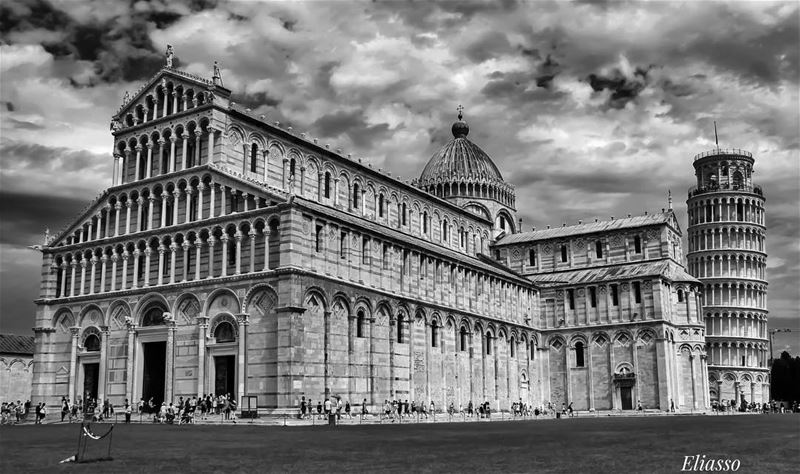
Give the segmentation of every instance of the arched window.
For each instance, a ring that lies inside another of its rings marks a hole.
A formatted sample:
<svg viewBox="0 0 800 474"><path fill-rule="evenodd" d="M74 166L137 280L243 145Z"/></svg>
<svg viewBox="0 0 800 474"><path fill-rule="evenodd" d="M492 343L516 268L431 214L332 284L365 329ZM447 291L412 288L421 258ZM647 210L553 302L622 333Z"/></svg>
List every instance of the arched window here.
<svg viewBox="0 0 800 474"><path fill-rule="evenodd" d="M402 203L401 218L401 225L405 226L406 224L407 226L407 207L406 203Z"/></svg>
<svg viewBox="0 0 800 474"><path fill-rule="evenodd" d="M360 198L360 192L359 185L354 183L353 188L353 201L352 199L354 209L358 209L359 208Z"/></svg>
<svg viewBox="0 0 800 474"><path fill-rule="evenodd" d="M439 332L439 328L436 320L432 320L431 323L431 347L438 347Z"/></svg>
<svg viewBox="0 0 800 474"><path fill-rule="evenodd" d="M383 218L384 214L384 198L383 194L379 194L378 205L378 216Z"/></svg>
<svg viewBox="0 0 800 474"><path fill-rule="evenodd" d="M290 165L289 172L290 176L291 176L295 175L296 167L296 161L293 157L290 161Z"/></svg>
<svg viewBox="0 0 800 474"><path fill-rule="evenodd" d="M537 265L536 260L536 250L534 249L529 249L529 266L535 266Z"/></svg>
<svg viewBox="0 0 800 474"><path fill-rule="evenodd" d="M166 311L161 305L153 305L146 310L143 317L142 322L142 326L153 326L160 325L164 323L164 318L163 316Z"/></svg>
<svg viewBox="0 0 800 474"><path fill-rule="evenodd" d="M404 337L404 333L405 329L406 321L405 315L403 313L399 313L397 319L397 343L405 343Z"/></svg>
<svg viewBox="0 0 800 474"><path fill-rule="evenodd" d="M683 302L684 300L684 294L682 289L678 289L677 293L678 301L679 302Z"/></svg>
<svg viewBox="0 0 800 474"><path fill-rule="evenodd" d="M424 211L422 217L422 230L423 234L427 235L428 231L428 215L427 211Z"/></svg>
<svg viewBox="0 0 800 474"><path fill-rule="evenodd" d="M510 357L513 358L516 356L516 342L513 336L510 340L509 344L510 352Z"/></svg>
<svg viewBox="0 0 800 474"><path fill-rule="evenodd" d="M584 346L583 342L576 342L575 347L575 353L576 367L584 367Z"/></svg>
<svg viewBox="0 0 800 474"><path fill-rule="evenodd" d="M468 333L466 328L462 326L460 330L460 339L459 343L460 347L460 351L465 352L468 350Z"/></svg>
<svg viewBox="0 0 800 474"><path fill-rule="evenodd" d="M486 333L485 338L486 352L487 356L492 354L492 337L490 333Z"/></svg>
<svg viewBox="0 0 800 474"><path fill-rule="evenodd" d="M567 249L566 245L561 245L560 252L561 250L561 262L567 262Z"/></svg>
<svg viewBox="0 0 800 474"><path fill-rule="evenodd" d="M356 323L356 337L360 338L364 338L365 322L365 316L363 310L359 310L357 314Z"/></svg>
<svg viewBox="0 0 800 474"><path fill-rule="evenodd" d="M100 338L95 334L91 334L84 340L84 347L85 351L90 352L95 352L100 351Z"/></svg>
<svg viewBox="0 0 800 474"><path fill-rule="evenodd" d="M331 177L330 172L326 172L325 174L324 181L324 197L326 198L330 198L330 191Z"/></svg>
<svg viewBox="0 0 800 474"><path fill-rule="evenodd" d="M251 144L250 157L250 171L254 173L256 172L257 168L257 155L258 147L256 143Z"/></svg>
<svg viewBox="0 0 800 474"><path fill-rule="evenodd" d="M638 235L634 237L634 250L636 254L640 254L642 251L641 243L641 239Z"/></svg>
<svg viewBox="0 0 800 474"><path fill-rule="evenodd" d="M596 258L603 258L603 246L602 241L599 240L595 242L595 246Z"/></svg>
<svg viewBox="0 0 800 474"><path fill-rule="evenodd" d="M234 342L235 340L235 334L234 329L231 323L226 321L221 323L216 326L214 333L215 340L217 343Z"/></svg>

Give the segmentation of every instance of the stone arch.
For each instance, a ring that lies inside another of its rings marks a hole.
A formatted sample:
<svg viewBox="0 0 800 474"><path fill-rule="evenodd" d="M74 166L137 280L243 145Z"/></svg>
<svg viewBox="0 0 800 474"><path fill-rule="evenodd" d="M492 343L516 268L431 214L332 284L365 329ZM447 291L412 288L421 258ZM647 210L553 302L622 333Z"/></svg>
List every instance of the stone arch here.
<svg viewBox="0 0 800 474"><path fill-rule="evenodd" d="M127 321L130 321L131 315L131 309L129 304L125 300L119 299L113 301L109 307L106 317L106 325L115 329L125 329Z"/></svg>
<svg viewBox="0 0 800 474"><path fill-rule="evenodd" d="M100 329L96 326L92 325L85 328L82 332L80 336L81 346L83 347L83 351L88 352L99 352L102 341L101 333ZM95 338L90 340L90 337Z"/></svg>
<svg viewBox="0 0 800 474"><path fill-rule="evenodd" d="M308 308L309 310L313 310L315 306L320 308L321 311L327 311L328 303L324 290L313 285L312 287L308 288L303 299L303 306Z"/></svg>
<svg viewBox="0 0 800 474"><path fill-rule="evenodd" d="M233 312L237 311L241 306L238 298L234 292L227 288L218 288L210 293L206 300L206 302L203 313L210 317L217 313L226 312L233 314Z"/></svg>
<svg viewBox="0 0 800 474"><path fill-rule="evenodd" d="M70 309L66 308L60 308L56 313L52 321L52 327L64 333L70 333L70 327L75 326L75 319L74 315Z"/></svg>
<svg viewBox="0 0 800 474"><path fill-rule="evenodd" d="M151 292L143 296L137 303L133 312L136 316L133 318L137 321L137 325L141 325L141 319L146 308L154 302L158 302L163 306L165 311L169 312L170 305L163 295L153 292Z"/></svg>
<svg viewBox="0 0 800 474"><path fill-rule="evenodd" d="M266 283L262 283L255 285L249 289L243 299L242 308L242 313L252 314L255 309L262 317L268 315L278 303L278 297L277 293L272 286Z"/></svg>
<svg viewBox="0 0 800 474"><path fill-rule="evenodd" d="M82 327L87 327L91 325L100 326L105 325L105 323L103 315L104 313L98 305L94 304L89 304L82 309L78 319L79 323L78 325Z"/></svg>
<svg viewBox="0 0 800 474"><path fill-rule="evenodd" d="M192 324L195 320L196 317L202 314L202 306L197 296L192 293L182 293L176 300L172 312L175 316L175 321L182 321L188 324Z"/></svg>
<svg viewBox="0 0 800 474"><path fill-rule="evenodd" d="M215 339L215 342L233 342L239 338L238 329L238 323L235 316L228 312L223 312L214 316L210 321L208 335ZM224 324L231 326L232 340L216 340L218 331L222 328L219 327Z"/></svg>
<svg viewBox="0 0 800 474"><path fill-rule="evenodd" d="M631 363L627 362L621 362L616 365L614 370L614 374L624 375L633 374L633 367Z"/></svg>

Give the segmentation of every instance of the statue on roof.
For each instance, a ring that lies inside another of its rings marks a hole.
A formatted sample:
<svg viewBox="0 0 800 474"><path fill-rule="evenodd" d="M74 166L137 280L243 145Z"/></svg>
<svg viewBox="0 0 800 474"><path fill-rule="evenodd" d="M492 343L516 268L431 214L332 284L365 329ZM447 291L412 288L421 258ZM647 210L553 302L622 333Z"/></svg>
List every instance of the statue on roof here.
<svg viewBox="0 0 800 474"><path fill-rule="evenodd" d="M126 90L123 96L122 102L123 100L123 105L128 103L131 99L131 95L129 91Z"/></svg>
<svg viewBox="0 0 800 474"><path fill-rule="evenodd" d="M166 66L169 67L173 67L174 50L173 49L172 45L168 44L167 49L165 54L166 58Z"/></svg>
<svg viewBox="0 0 800 474"><path fill-rule="evenodd" d="M222 80L219 66L217 61L214 61L213 68L213 83L216 85L222 86Z"/></svg>

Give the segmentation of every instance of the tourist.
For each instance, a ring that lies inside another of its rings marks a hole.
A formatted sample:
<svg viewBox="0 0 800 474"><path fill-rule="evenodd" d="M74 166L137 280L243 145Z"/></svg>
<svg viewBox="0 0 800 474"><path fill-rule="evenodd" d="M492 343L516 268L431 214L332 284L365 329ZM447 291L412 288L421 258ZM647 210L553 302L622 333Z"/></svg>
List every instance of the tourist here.
<svg viewBox="0 0 800 474"><path fill-rule="evenodd" d="M47 411L46 409L46 405L43 401L40 408L39 413L40 420L39 423L40 425L45 420Z"/></svg>
<svg viewBox="0 0 800 474"><path fill-rule="evenodd" d="M331 402L329 398L326 398L324 404L324 408L325 416L328 417L331 413Z"/></svg>
<svg viewBox="0 0 800 474"><path fill-rule="evenodd" d="M573 417L574 415L573 403L572 400L568 406L568 413L570 417Z"/></svg>
<svg viewBox="0 0 800 474"><path fill-rule="evenodd" d="M435 408L435 404L433 400L431 400L430 405L430 411L433 416L435 416L436 411Z"/></svg>
<svg viewBox="0 0 800 474"><path fill-rule="evenodd" d="M349 420L350 419L352 418L351 413L351 406L348 399L345 404L345 413Z"/></svg>
<svg viewBox="0 0 800 474"><path fill-rule="evenodd" d="M318 418L321 419L322 419L323 414L323 406L321 400L317 405L317 410Z"/></svg>
<svg viewBox="0 0 800 474"><path fill-rule="evenodd" d="M127 424L129 424L131 419L132 409L131 404L130 404L128 399L126 398L124 402L125 422Z"/></svg>
<svg viewBox="0 0 800 474"><path fill-rule="evenodd" d="M368 414L367 403L367 401L365 397L362 402L362 408L361 410L362 420L364 416Z"/></svg>
<svg viewBox="0 0 800 474"><path fill-rule="evenodd" d="M236 401L235 397L233 397L229 399L228 403L230 414L230 418L234 423L238 422L236 420L236 410L238 405Z"/></svg>
<svg viewBox="0 0 800 474"><path fill-rule="evenodd" d="M641 401L639 400L637 400L637 410L641 412L643 411L643 407Z"/></svg>
<svg viewBox="0 0 800 474"><path fill-rule="evenodd" d="M300 408L299 419L303 419L305 418L306 408L306 403L305 396L302 396L300 404Z"/></svg>
<svg viewBox="0 0 800 474"><path fill-rule="evenodd" d="M336 398L335 399L335 408L337 421L342 419L341 418L341 413L343 406L341 400L342 399L338 397Z"/></svg>

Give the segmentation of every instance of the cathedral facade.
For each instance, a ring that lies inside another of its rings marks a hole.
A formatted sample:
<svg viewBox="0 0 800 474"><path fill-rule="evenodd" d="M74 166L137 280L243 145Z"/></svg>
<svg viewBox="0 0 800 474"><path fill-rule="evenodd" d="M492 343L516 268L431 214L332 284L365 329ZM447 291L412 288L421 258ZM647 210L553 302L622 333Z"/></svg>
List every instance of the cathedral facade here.
<svg viewBox="0 0 800 474"><path fill-rule="evenodd" d="M487 401L501 410L520 400L530 405L573 403L576 409L621 410L635 407L701 409L709 406L704 329L698 298L699 282L683 270L679 227L672 212L524 233L515 219L515 193L489 156L468 138L469 128L460 116L452 128L453 138L431 158L418 180L403 180L234 104L216 71L211 81L167 65L132 96L127 96L113 120L114 168L112 185L44 246L41 291L36 313L33 400L53 404L63 397L108 399L117 406L126 399L168 401L204 394L231 394L267 414L294 411L303 395L316 401L331 396L374 407L392 398L455 407Z"/></svg>

